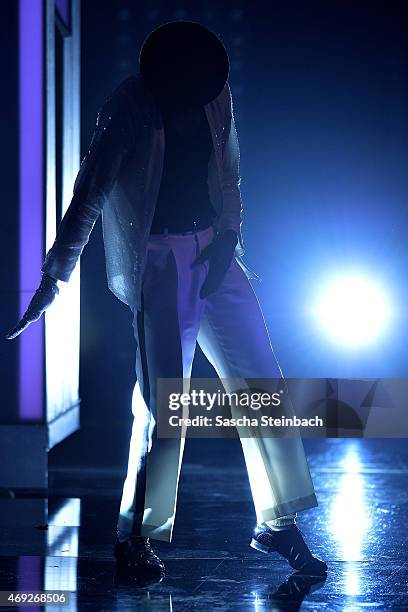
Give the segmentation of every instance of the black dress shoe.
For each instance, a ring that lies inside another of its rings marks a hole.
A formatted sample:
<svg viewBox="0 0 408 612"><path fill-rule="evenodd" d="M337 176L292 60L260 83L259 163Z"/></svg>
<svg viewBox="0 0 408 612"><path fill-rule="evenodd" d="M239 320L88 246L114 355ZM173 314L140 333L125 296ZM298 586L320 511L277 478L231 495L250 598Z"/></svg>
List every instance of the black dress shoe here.
<svg viewBox="0 0 408 612"><path fill-rule="evenodd" d="M122 573L140 576L159 576L164 575L165 569L164 565L160 558L153 552L149 539L144 537L133 537L121 543L117 538L114 549L114 553L117 563L117 570Z"/></svg>
<svg viewBox="0 0 408 612"><path fill-rule="evenodd" d="M318 558L313 556L303 538L301 533L295 524L291 527L281 530L274 530L270 528L265 524L261 524L256 527L254 531L252 540L250 545L255 549L264 553L277 552L287 559L292 568L306 574L319 576L324 574L327 570L327 564Z"/></svg>

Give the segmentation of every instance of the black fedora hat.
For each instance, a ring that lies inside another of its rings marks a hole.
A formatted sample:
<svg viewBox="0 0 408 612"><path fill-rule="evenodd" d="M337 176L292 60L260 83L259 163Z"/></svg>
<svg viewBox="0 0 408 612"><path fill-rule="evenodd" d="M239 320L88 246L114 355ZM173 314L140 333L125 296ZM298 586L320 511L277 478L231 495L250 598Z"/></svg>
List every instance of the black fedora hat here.
<svg viewBox="0 0 408 612"><path fill-rule="evenodd" d="M159 101L167 105L179 108L185 108L207 104L218 96L222 90L227 80L229 72L229 60L225 47L217 35L206 27L198 23L190 21L174 21L165 24L151 32L143 43L139 58L140 70L143 79L149 89Z"/></svg>

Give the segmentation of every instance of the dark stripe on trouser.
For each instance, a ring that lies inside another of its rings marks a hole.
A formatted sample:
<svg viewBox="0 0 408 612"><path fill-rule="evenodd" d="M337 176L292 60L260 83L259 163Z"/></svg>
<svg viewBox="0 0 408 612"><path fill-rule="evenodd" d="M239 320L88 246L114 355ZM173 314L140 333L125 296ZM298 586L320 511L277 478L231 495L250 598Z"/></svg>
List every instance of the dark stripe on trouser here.
<svg viewBox="0 0 408 612"><path fill-rule="evenodd" d="M140 535L143 518L145 502L146 484L147 449L148 445L148 426L144 431L144 443L145 451L141 457L136 479L135 493L133 502L134 514L132 529L132 535L136 536ZM138 340L138 349L140 354L141 366L143 381L139 380L139 384L142 390L142 394L147 407L150 408L150 390L147 361L145 343L144 308L143 294L142 296L141 310L137 312L136 317Z"/></svg>

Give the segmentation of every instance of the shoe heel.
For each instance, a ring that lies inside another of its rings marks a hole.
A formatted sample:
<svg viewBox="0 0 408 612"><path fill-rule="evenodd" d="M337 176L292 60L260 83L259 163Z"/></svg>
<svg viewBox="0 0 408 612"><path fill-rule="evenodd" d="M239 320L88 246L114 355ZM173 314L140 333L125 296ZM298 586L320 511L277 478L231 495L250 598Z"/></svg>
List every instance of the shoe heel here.
<svg viewBox="0 0 408 612"><path fill-rule="evenodd" d="M266 554L272 551L271 550L269 547L268 547L260 543L255 539L253 538L251 541L250 546L255 549Z"/></svg>

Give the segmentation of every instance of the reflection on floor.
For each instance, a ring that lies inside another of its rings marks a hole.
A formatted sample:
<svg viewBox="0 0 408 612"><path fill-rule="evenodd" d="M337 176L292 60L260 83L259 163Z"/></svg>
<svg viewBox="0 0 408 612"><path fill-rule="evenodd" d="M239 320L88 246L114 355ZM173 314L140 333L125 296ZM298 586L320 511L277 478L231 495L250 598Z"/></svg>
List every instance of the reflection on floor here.
<svg viewBox="0 0 408 612"><path fill-rule="evenodd" d="M319 502L319 508L299 514L298 524L313 552L330 563L327 581L310 583L292 573L284 561L255 551L248 546L254 519L249 487L238 441L232 440L188 441L181 481L174 539L172 545L152 542L167 566L167 575L161 583L133 586L115 585L112 552L123 472L55 469L50 478L49 499L42 499L34 492L17 493L14 498L6 491L1 492L0 563L0 590L70 590L70 604L60 610L80 610L88 607L103 610L201 610L251 610L255 611L325 607L329 610L394 609L408 609L407 521L408 481L408 444L403 440L310 440L305 442Z"/></svg>

